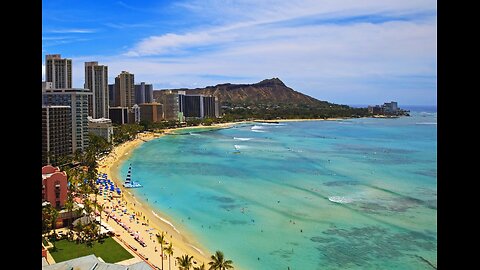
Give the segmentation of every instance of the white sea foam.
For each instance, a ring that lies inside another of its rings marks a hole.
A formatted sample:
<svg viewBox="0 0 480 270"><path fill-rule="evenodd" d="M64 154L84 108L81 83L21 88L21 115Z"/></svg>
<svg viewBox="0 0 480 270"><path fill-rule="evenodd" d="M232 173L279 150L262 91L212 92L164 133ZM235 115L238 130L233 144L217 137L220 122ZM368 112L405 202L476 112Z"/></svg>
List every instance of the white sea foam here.
<svg viewBox="0 0 480 270"><path fill-rule="evenodd" d="M165 223L171 226L176 232L180 234L180 230L179 232L174 225L169 221L161 217L152 210L152 212L154 215L155 216Z"/></svg>
<svg viewBox="0 0 480 270"><path fill-rule="evenodd" d="M188 134L196 136L200 136L200 134L191 132Z"/></svg>
<svg viewBox="0 0 480 270"><path fill-rule="evenodd" d="M435 122L419 122L415 124L419 125L437 125L437 123Z"/></svg>
<svg viewBox="0 0 480 270"><path fill-rule="evenodd" d="M248 141L252 139L253 138L247 138L237 137L233 137L234 140L244 141Z"/></svg>
<svg viewBox="0 0 480 270"><path fill-rule="evenodd" d="M188 245L190 246L194 249L196 250L203 255L205 254L198 248L190 244Z"/></svg>
<svg viewBox="0 0 480 270"><path fill-rule="evenodd" d="M346 203L351 203L353 200L349 198L338 196L330 196L328 199L332 202L345 204Z"/></svg>
<svg viewBox="0 0 480 270"><path fill-rule="evenodd" d="M234 145L235 149L237 150L249 148L248 146L242 145Z"/></svg>
<svg viewBox="0 0 480 270"><path fill-rule="evenodd" d="M260 123L260 125L273 126L285 126L285 124L281 123Z"/></svg>
<svg viewBox="0 0 480 270"><path fill-rule="evenodd" d="M250 131L254 132L258 132L262 133L266 132L263 130L253 129Z"/></svg>
<svg viewBox="0 0 480 270"><path fill-rule="evenodd" d="M258 125L253 125L255 126L251 127L251 130L256 130L265 129L265 127Z"/></svg>

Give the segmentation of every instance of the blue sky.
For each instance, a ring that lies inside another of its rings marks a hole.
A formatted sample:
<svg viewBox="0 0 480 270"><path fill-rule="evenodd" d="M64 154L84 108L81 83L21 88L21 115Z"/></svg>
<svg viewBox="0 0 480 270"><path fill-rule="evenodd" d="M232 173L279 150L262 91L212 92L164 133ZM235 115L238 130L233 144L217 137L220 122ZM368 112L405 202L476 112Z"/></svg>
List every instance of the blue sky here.
<svg viewBox="0 0 480 270"><path fill-rule="evenodd" d="M318 99L343 104L378 104L395 99L399 104L424 105L435 105L437 101L437 3L433 0L303 0L294 1L250 0L118 1L91 1L43 0L42 31L42 60L44 64L45 54L61 53L63 57L73 58L73 87L84 87L84 61L95 61L109 66L109 82L113 83L116 75L125 70L135 74L135 81L153 83L155 89L187 87L192 88L227 83L254 83L267 78L278 77L289 87Z"/></svg>

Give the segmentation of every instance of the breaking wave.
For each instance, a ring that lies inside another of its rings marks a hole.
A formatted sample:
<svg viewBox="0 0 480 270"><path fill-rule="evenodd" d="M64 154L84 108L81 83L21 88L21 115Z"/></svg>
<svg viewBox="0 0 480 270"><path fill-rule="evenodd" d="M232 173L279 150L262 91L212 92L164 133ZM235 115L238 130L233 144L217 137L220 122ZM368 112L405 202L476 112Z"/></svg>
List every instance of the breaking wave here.
<svg viewBox="0 0 480 270"><path fill-rule="evenodd" d="M330 196L328 199L332 202L344 204L347 203L351 203L353 200L349 198L338 196Z"/></svg>
<svg viewBox="0 0 480 270"><path fill-rule="evenodd" d="M234 140L244 141L248 141L252 139L253 138L247 138L237 137L233 137Z"/></svg>

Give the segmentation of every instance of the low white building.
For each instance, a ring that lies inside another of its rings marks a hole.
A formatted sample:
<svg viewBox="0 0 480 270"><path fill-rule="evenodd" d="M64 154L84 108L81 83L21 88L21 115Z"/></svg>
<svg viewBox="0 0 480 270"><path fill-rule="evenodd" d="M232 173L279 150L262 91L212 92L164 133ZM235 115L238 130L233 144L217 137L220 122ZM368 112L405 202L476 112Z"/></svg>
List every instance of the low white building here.
<svg viewBox="0 0 480 270"><path fill-rule="evenodd" d="M89 133L91 133L104 138L109 142L113 141L112 140L113 134L113 127L111 119L105 118L94 119L90 117L88 119L88 125Z"/></svg>

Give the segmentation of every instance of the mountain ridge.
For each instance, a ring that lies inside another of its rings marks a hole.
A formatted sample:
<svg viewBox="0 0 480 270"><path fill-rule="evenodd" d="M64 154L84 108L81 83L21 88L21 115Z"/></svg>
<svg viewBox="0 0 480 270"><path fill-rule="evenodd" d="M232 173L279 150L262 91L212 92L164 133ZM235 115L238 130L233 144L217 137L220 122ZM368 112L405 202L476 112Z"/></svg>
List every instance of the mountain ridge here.
<svg viewBox="0 0 480 270"><path fill-rule="evenodd" d="M257 103L280 104L308 104L312 105L316 104L320 105L329 102L322 101L297 91L287 86L278 78L275 77L270 79L265 79L259 82L251 84L240 84L224 83L213 86L208 86L201 88L193 88L195 89L184 88L168 89L154 90L154 98L160 101L164 91L186 91L186 94L195 94L212 95L217 97L222 105L229 104L252 104Z"/></svg>

